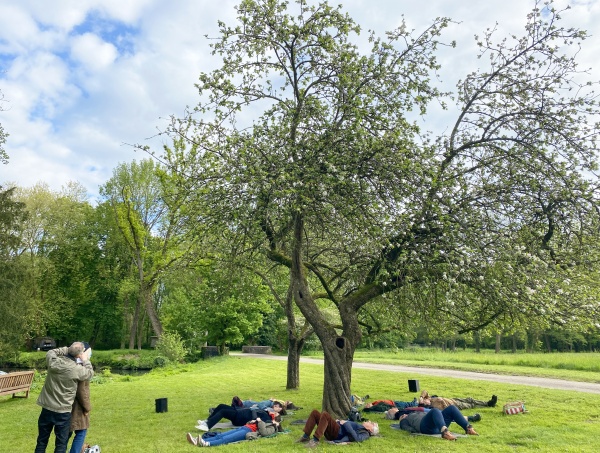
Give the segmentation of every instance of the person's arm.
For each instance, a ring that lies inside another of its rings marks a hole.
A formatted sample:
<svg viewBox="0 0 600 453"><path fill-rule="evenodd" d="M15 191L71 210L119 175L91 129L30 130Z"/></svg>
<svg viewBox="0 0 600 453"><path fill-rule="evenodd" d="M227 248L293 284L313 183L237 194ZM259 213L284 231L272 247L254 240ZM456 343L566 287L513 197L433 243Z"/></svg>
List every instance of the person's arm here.
<svg viewBox="0 0 600 453"><path fill-rule="evenodd" d="M361 442L365 440L370 436L366 429L361 429L363 426L355 422L349 421L340 421L341 427L345 434L348 438L350 442Z"/></svg>
<svg viewBox="0 0 600 453"><path fill-rule="evenodd" d="M411 433L418 433L418 432L407 419L408 415L404 414L400 417L400 421L399 425L400 429L407 431Z"/></svg>
<svg viewBox="0 0 600 453"><path fill-rule="evenodd" d="M277 428L275 424L273 423L265 423L262 419L258 418L257 421L258 431L261 437L262 436L267 436L271 435L275 433Z"/></svg>

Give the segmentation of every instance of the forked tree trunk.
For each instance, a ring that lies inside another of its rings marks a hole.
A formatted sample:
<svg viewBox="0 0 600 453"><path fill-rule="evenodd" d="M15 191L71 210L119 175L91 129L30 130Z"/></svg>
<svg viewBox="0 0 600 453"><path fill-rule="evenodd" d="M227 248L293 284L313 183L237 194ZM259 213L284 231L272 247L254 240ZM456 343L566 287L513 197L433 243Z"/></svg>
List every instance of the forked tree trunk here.
<svg viewBox="0 0 600 453"><path fill-rule="evenodd" d="M322 340L324 351L324 385L322 405L323 410L328 412L336 418L345 419L348 415L352 406L351 401L351 369L355 348L348 339L341 337L332 337Z"/></svg>

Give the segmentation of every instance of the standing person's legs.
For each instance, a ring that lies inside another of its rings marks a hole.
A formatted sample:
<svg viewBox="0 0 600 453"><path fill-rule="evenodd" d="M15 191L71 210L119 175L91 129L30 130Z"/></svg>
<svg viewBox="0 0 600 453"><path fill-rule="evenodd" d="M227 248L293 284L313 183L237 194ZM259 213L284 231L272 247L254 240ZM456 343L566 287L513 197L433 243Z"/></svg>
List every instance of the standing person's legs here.
<svg viewBox="0 0 600 453"><path fill-rule="evenodd" d="M329 413L323 412L320 417L314 436L320 440L324 435L327 440L336 440L339 432L339 426L337 422L331 417Z"/></svg>
<svg viewBox="0 0 600 453"><path fill-rule="evenodd" d="M69 453L80 453L81 450L84 443L87 431L87 429L83 429L81 430L77 430L74 432L75 434ZM71 433L69 436L70 437Z"/></svg>
<svg viewBox="0 0 600 453"><path fill-rule="evenodd" d="M224 404L219 404L214 410L207 420L206 423L209 429L210 429L215 425L222 419L225 418L231 420L235 418L236 413L236 409L231 406Z"/></svg>
<svg viewBox="0 0 600 453"><path fill-rule="evenodd" d="M458 423L456 424L460 425L466 432L468 423L464 416L456 406L451 405L446 408L442 411L442 415L446 426L448 427L453 422Z"/></svg>
<svg viewBox="0 0 600 453"><path fill-rule="evenodd" d="M71 419L71 412L65 413L55 413L54 431L56 438L55 448L54 453L66 453L69 436L70 425Z"/></svg>
<svg viewBox="0 0 600 453"><path fill-rule="evenodd" d="M45 453L46 451L47 445L54 426L52 412L44 408L43 407L38 420L38 434L36 446L35 453Z"/></svg>
<svg viewBox="0 0 600 453"><path fill-rule="evenodd" d="M447 426L441 411L436 408L432 408L425 416L421 421L420 426L420 432L423 434L440 434L444 426L448 427ZM454 407L453 405L448 407Z"/></svg>

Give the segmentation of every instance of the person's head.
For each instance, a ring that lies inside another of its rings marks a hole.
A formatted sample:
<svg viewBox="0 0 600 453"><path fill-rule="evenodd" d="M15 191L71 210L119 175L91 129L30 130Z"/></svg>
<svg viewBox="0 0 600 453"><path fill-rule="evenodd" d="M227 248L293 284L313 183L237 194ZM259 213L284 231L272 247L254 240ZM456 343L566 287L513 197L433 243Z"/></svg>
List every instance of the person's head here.
<svg viewBox="0 0 600 453"><path fill-rule="evenodd" d="M398 411L399 409L395 407L393 407L386 411L385 411L384 415L385 419L392 420L396 419L395 418L395 415Z"/></svg>
<svg viewBox="0 0 600 453"><path fill-rule="evenodd" d="M281 403L277 401L276 400L273 404L273 410L277 413L282 415L286 415L286 413L285 409Z"/></svg>
<svg viewBox="0 0 600 453"><path fill-rule="evenodd" d="M68 349L68 354L73 357L77 357L81 355L81 354L84 350L84 344L81 342L74 342Z"/></svg>
<svg viewBox="0 0 600 453"><path fill-rule="evenodd" d="M365 421L367 422L363 422L363 427L369 432L370 436L374 436L379 434L379 428L378 423L370 421Z"/></svg>

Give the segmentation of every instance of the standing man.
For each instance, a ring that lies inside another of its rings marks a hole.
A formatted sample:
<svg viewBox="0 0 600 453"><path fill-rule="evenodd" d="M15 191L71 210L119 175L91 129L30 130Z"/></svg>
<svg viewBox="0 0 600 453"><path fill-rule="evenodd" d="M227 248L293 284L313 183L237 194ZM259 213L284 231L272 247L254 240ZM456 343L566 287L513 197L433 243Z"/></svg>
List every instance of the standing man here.
<svg viewBox="0 0 600 453"><path fill-rule="evenodd" d="M35 453L45 453L48 442L53 429L56 437L54 453L65 453L68 441L72 408L77 389L78 381L90 380L93 376L93 369L89 359L91 352L91 347L84 352L84 343L75 341L70 347L59 348L48 351L46 355L47 373L45 382L37 401L42 408L38 421L38 435ZM83 367L77 364L78 357L82 362Z"/></svg>

